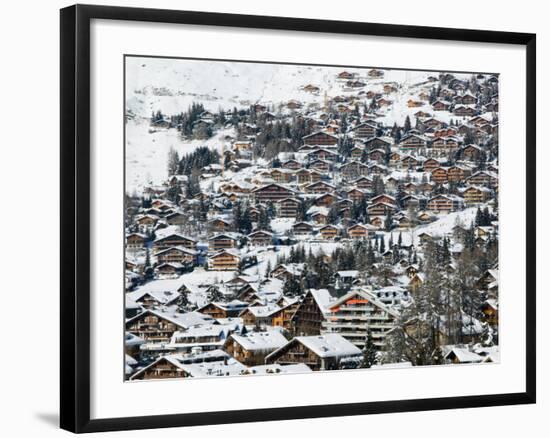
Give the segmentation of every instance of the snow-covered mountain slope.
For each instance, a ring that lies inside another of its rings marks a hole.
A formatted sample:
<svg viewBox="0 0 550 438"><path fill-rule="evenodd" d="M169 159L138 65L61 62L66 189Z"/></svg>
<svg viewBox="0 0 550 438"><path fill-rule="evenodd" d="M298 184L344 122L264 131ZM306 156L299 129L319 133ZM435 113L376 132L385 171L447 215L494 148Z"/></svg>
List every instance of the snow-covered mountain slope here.
<svg viewBox="0 0 550 438"><path fill-rule="evenodd" d="M220 107L226 109L245 107L255 103L272 104L286 103L293 98L303 103L324 103L325 95L332 97L349 93L356 94L358 90L346 91L344 81L337 78L337 74L345 70L356 74L359 79L367 84L366 89L381 92L382 82L400 82L404 93L416 84L423 83L432 72L396 70L384 70L385 74L383 78L367 78L368 69L360 69L336 67L326 67L238 62L128 57L126 61L126 109L138 116L149 117L152 111L161 110L166 114L174 114L185 110L193 101L200 102L210 111L217 111ZM301 89L310 84L320 88L320 93L312 93Z"/></svg>
<svg viewBox="0 0 550 438"><path fill-rule="evenodd" d="M167 159L170 148L174 148L180 156L190 153L200 146L204 146L221 151L226 147L224 137L228 135L234 135L234 129L218 130L213 137L207 140L182 140L181 136L176 129L156 129L152 132L148 119L136 119L127 121L126 128L126 192L131 194L135 192L140 193L146 185L158 185L167 179Z"/></svg>

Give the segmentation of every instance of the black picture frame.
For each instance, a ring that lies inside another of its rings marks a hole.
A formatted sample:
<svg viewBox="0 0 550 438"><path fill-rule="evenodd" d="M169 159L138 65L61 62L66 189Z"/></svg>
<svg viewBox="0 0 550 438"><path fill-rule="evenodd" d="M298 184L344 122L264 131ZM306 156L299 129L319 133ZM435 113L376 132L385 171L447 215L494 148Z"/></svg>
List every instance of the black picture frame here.
<svg viewBox="0 0 550 438"><path fill-rule="evenodd" d="M279 420L464 408L535 403L536 399L536 106L536 34L321 20L136 8L82 5L74 5L61 10L60 30L61 148L61 272L60 309L61 315L60 384L60 427L76 433ZM92 19L120 20L268 29L444 40L448 41L502 43L526 46L526 143L527 147L526 276L526 357L525 392L439 398L277 408L118 418L90 419L90 176L90 23Z"/></svg>

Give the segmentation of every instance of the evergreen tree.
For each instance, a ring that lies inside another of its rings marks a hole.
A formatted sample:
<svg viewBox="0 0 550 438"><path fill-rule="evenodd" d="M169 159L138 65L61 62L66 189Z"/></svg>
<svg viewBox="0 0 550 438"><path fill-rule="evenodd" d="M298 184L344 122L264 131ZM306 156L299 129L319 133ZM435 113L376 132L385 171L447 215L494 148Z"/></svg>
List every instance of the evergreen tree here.
<svg viewBox="0 0 550 438"><path fill-rule="evenodd" d="M365 340L365 344L363 350L363 356L361 364L361 368L370 368L376 363L377 359L377 352L376 347L373 341L372 335L370 329L369 329Z"/></svg>
<svg viewBox="0 0 550 438"><path fill-rule="evenodd" d="M403 129L406 135L411 129L411 121L409 115L407 115L404 123L404 127Z"/></svg>

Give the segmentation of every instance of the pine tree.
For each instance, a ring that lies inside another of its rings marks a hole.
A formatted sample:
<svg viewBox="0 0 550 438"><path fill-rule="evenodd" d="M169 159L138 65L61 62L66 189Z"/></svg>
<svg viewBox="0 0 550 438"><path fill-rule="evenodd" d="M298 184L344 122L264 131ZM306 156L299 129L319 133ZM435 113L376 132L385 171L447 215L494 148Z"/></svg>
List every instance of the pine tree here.
<svg viewBox="0 0 550 438"><path fill-rule="evenodd" d="M404 124L404 130L405 134L409 132L411 129L411 121L409 115L407 115Z"/></svg>
<svg viewBox="0 0 550 438"><path fill-rule="evenodd" d="M361 368L370 368L376 363L377 359L377 352L376 347L373 341L372 335L370 329L369 329L365 340L365 344L363 350L363 356L361 364Z"/></svg>
<svg viewBox="0 0 550 438"><path fill-rule="evenodd" d="M179 167L180 160L178 152L172 147L171 147L168 153L167 171L169 177L174 175L177 174Z"/></svg>

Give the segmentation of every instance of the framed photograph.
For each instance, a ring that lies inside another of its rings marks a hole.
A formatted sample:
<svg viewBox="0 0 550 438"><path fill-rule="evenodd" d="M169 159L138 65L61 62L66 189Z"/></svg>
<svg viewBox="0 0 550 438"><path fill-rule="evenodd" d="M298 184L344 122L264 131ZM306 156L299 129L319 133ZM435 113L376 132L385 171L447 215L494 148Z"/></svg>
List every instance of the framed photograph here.
<svg viewBox="0 0 550 438"><path fill-rule="evenodd" d="M76 433L535 403L535 135L535 34L163 10L78 5L61 9L61 427Z"/></svg>

